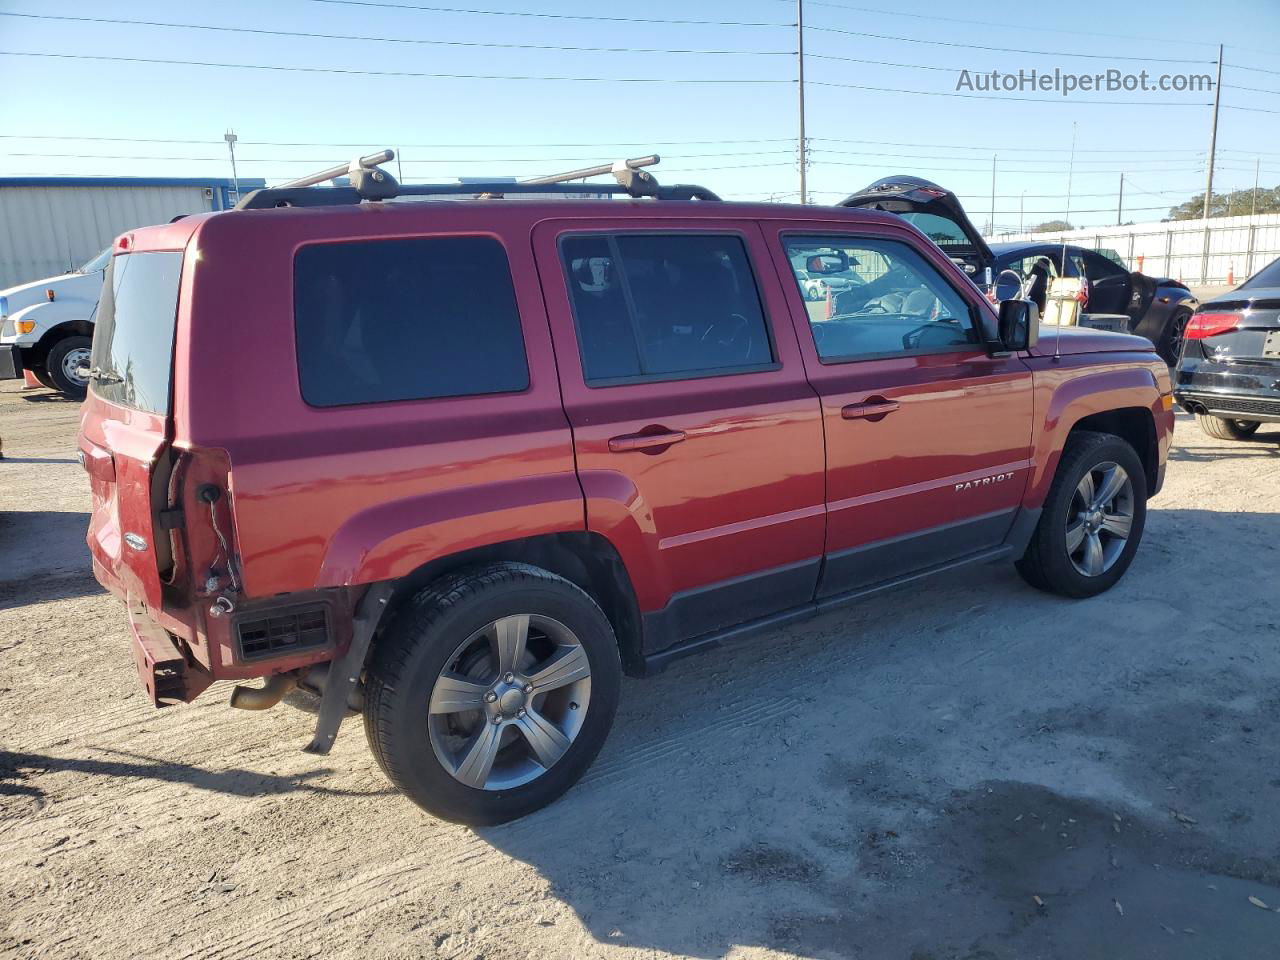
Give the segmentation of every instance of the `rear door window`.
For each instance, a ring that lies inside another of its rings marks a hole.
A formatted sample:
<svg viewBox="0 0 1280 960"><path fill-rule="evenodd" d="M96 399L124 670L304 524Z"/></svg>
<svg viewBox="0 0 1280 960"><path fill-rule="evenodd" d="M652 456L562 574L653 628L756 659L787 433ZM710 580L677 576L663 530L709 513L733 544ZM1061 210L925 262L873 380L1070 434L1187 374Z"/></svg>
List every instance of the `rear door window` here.
<svg viewBox="0 0 1280 960"><path fill-rule="evenodd" d="M144 252L113 256L104 280L103 291L96 314L91 360L90 389L102 399L163 416L169 412L174 338L182 259L181 252Z"/></svg>
<svg viewBox="0 0 1280 960"><path fill-rule="evenodd" d="M774 355L757 287L742 238L731 235L673 235L639 234L574 236L563 239L561 249L567 275L586 381L594 386L648 379L678 379L772 368Z"/></svg>
<svg viewBox="0 0 1280 960"><path fill-rule="evenodd" d="M521 325L507 256L501 244L493 237L453 236L319 244L303 247L296 256L294 271L296 344L302 396L309 405L323 407L514 392L528 388L529 376Z"/></svg>

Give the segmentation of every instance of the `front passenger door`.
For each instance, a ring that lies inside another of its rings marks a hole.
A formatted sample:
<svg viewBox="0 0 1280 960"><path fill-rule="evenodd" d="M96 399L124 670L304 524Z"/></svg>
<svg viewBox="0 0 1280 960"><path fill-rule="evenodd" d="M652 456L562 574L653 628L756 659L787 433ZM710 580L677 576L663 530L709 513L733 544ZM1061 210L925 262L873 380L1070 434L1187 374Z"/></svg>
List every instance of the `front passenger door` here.
<svg viewBox="0 0 1280 960"><path fill-rule="evenodd" d="M847 261L861 283L834 297L829 317L819 304L805 304L797 285L790 294L809 378L821 397L827 442L828 520L825 561L818 596L826 597L896 579L927 568L993 551L1003 543L1016 516L1031 464L1032 382L1030 371L1018 356L988 356L976 329L986 309L978 292L939 251L922 249L916 236L890 224L859 234L816 232L812 223L778 227L772 239L780 272L799 256L829 255L833 263Z"/></svg>

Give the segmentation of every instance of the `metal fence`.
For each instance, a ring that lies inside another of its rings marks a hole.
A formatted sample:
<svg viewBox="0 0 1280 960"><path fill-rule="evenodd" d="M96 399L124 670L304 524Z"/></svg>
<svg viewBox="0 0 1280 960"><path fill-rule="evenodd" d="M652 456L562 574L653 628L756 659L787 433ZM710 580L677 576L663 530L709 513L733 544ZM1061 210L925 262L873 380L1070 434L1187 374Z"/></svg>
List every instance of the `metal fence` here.
<svg viewBox="0 0 1280 960"><path fill-rule="evenodd" d="M1113 250L1134 270L1156 277L1168 277L1199 285L1237 283L1280 256L1280 213L1252 216L1215 218L1208 220L1176 221L1081 229L1063 232L1001 234L989 238L990 242L1031 241L1064 242L1089 248Z"/></svg>

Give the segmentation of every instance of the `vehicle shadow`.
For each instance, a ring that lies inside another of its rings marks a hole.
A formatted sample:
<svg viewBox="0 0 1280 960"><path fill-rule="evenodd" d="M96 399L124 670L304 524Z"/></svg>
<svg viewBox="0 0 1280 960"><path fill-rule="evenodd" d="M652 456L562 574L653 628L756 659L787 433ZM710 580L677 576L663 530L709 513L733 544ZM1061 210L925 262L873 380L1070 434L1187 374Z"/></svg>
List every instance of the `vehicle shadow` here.
<svg viewBox="0 0 1280 960"><path fill-rule="evenodd" d="M0 509L0 583L21 581L29 585L38 584L41 578L68 578L75 574L82 574L92 582L90 554L85 540L90 514L80 511L20 510Z"/></svg>
<svg viewBox="0 0 1280 960"><path fill-rule="evenodd" d="M80 462L75 459L63 458L40 458L18 457L0 457L0 463L9 464L52 464L65 465L76 464Z"/></svg>
<svg viewBox="0 0 1280 960"><path fill-rule="evenodd" d="M1237 909L1250 896L1280 904L1280 831L1268 809L1280 766L1280 739L1261 733L1280 723L1280 625L1270 581L1255 574L1280 559L1280 515L1158 509L1149 513L1146 541L1126 579L1103 597L1073 602L1031 590L1005 564L949 573L802 625L675 664L665 675L627 683L611 740L581 783L553 806L512 824L476 831L497 850L534 867L598 943L706 959L760 946L805 957L1270 956L1275 928L1263 911ZM1233 591L1219 600L1168 588L1183 579L1187 549Z"/></svg>
<svg viewBox="0 0 1280 960"><path fill-rule="evenodd" d="M259 797L300 791L331 796L355 797L389 795L396 792L390 788L371 790L352 790L329 787L313 782L333 776L332 769L319 768L292 775L267 774L240 768L213 770L122 751L102 751L117 759L91 759L83 757L57 757L44 754L0 751L0 796L25 796L40 800L44 793L31 779L32 774L71 772L93 776L139 778L185 785L200 790L242 797Z"/></svg>
<svg viewBox="0 0 1280 960"><path fill-rule="evenodd" d="M73 398L51 390L46 390L39 392L25 393L20 397L24 402L37 404L44 403L58 404L79 406L83 401L79 399Z"/></svg>

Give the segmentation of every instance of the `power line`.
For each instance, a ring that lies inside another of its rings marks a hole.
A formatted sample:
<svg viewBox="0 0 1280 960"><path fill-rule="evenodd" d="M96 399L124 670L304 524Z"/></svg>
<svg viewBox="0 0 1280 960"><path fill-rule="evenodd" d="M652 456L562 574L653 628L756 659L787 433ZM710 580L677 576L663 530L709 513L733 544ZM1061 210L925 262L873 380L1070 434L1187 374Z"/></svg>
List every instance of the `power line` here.
<svg viewBox="0 0 1280 960"><path fill-rule="evenodd" d="M990 145L968 145L928 143L915 143L858 139L824 138L813 138L817 141L869 145L896 146L953 149L980 150L989 155L992 149ZM1197 154L1204 154L1203 150L1172 150L1164 148L1078 148L1076 153L1161 153L1193 152ZM1039 147L1015 147L1001 145L998 150L1001 154L1015 151L1022 152L1047 153L1055 152L1066 153L1066 149Z"/></svg>
<svg viewBox="0 0 1280 960"><path fill-rule="evenodd" d="M1275 96L1280 96L1280 90L1276 90L1246 86L1235 84L1223 84L1224 89L1234 89L1267 94Z"/></svg>
<svg viewBox="0 0 1280 960"><path fill-rule="evenodd" d="M256 28L99 17L20 13L0 11L0 16L17 17L26 19L139 26L298 38L480 48L543 50L577 52L766 56L795 56L794 51L769 51L718 49L651 48L577 46L466 41L324 33Z"/></svg>
<svg viewBox="0 0 1280 960"><path fill-rule="evenodd" d="M442 13L599 22L756 27L795 27L794 23L747 21L730 21L629 17L594 15L561 14L538 12L447 7L379 2L373 0L305 0L309 2L362 7Z"/></svg>
<svg viewBox="0 0 1280 960"><path fill-rule="evenodd" d="M794 137L779 138L728 140L649 141L623 141L588 143L544 143L539 146L556 148L579 147L587 148L706 145L720 145L762 143L794 143ZM51 135L0 134L0 139L46 140L64 141L223 145L223 140L212 140ZM243 146L278 146L370 148L370 141L355 143L260 141L242 139L237 142ZM467 144L403 143L399 147L430 149L500 149L528 147L528 143Z"/></svg>
<svg viewBox="0 0 1280 960"><path fill-rule="evenodd" d="M1209 104L1195 102L1147 100L1081 100L1062 97L1028 97L999 94L975 94L947 91L927 91L822 81L808 81L815 86L819 86L880 92L930 96L952 97L970 99L1051 103L1078 105L1082 104L1115 106L1122 105L1165 106L1205 106Z"/></svg>
<svg viewBox="0 0 1280 960"><path fill-rule="evenodd" d="M820 154L826 154L914 159L933 159L938 156L937 152L922 154L834 149L822 147L813 152ZM1076 164L1105 164L1130 163L1137 165L1168 163L1188 163L1196 157L1147 158L1132 160L1115 157L1094 159L1076 160ZM1014 158L1009 162L1025 164L1053 164L1060 165L1064 162L1062 158ZM963 157L964 160L974 160L978 157Z"/></svg>
<svg viewBox="0 0 1280 960"><path fill-rule="evenodd" d="M1058 34L1133 40L1142 42L1179 43L1194 45L1217 46L1206 41L1178 40L1102 32L1073 30L1043 27L1039 25L1024 27L1018 23L1000 22L938 16L932 13L924 14L830 2L826 0L805 0L809 6L830 8L859 12L976 26L987 26L1005 29L1010 28L1032 30L1037 33L1054 33ZM788 3L792 0L781 0Z"/></svg>
<svg viewBox="0 0 1280 960"><path fill-rule="evenodd" d="M31 158L151 160L162 161L197 161L220 162L226 159L221 156L171 156L61 153L11 152L5 156ZM517 164L538 163L577 162L582 160L581 156L565 157L538 157L534 158L492 157L455 157L420 159L399 158L399 163L406 164L513 163ZM792 149L759 151L723 152L668 156L667 160L730 157L759 156L774 154L794 154ZM333 157L237 157L239 163L323 163L331 161ZM238 141L242 147L246 141Z"/></svg>
<svg viewBox="0 0 1280 960"><path fill-rule="evenodd" d="M1222 104L1223 109L1231 109L1252 112L1259 112L1271 114L1280 114L1280 110L1255 107L1250 107L1232 104Z"/></svg>
<svg viewBox="0 0 1280 960"><path fill-rule="evenodd" d="M586 76L512 75L465 74L376 70L233 63L204 61L78 54L0 50L0 56L9 56L204 67L271 71L412 78L513 81L551 81L605 83L674 84L792 84L791 79L740 78L614 77Z"/></svg>
<svg viewBox="0 0 1280 960"><path fill-rule="evenodd" d="M992 52L1015 53L1043 56L1081 58L1112 61L1119 60L1128 60L1157 63L1206 64L1217 61L1208 61L1179 58L1159 58L1135 56L1094 54L1001 47L951 41L928 40L921 38L886 35L831 27L809 26L809 30L866 38L940 46L953 48L974 49ZM324 0L324 2L338 2L338 0Z"/></svg>

